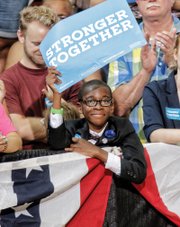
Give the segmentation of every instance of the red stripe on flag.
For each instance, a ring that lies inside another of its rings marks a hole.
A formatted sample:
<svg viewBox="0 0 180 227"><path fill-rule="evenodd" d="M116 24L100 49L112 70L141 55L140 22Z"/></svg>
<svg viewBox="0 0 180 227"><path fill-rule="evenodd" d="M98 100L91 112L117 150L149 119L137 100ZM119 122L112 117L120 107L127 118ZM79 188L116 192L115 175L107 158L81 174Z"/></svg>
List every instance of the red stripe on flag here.
<svg viewBox="0 0 180 227"><path fill-rule="evenodd" d="M178 226L180 226L180 217L174 213L168 210L168 209L164 203L159 193L157 184L156 180L151 163L149 155L147 150L145 148L145 156L147 164L147 175L145 181L141 184L133 184L137 190L141 193L146 200L150 203L161 213L169 219Z"/></svg>
<svg viewBox="0 0 180 227"><path fill-rule="evenodd" d="M99 227L103 225L107 203L109 195L112 179L112 173L104 168L104 166L101 162L96 159L89 158L91 159L87 159L87 163L89 170L88 174L82 179L80 184L81 192L81 205L79 210L67 225L69 227Z"/></svg>

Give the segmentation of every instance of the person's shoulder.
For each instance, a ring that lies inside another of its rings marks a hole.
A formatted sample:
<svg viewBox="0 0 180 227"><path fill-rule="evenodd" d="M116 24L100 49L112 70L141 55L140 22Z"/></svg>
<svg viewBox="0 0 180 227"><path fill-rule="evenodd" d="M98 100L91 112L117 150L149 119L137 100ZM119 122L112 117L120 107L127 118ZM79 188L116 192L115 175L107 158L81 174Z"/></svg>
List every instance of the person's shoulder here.
<svg viewBox="0 0 180 227"><path fill-rule="evenodd" d="M153 81L148 84L145 86L145 90L147 90L147 89L152 91L156 93L160 93L164 92L167 88L169 84L169 80L172 78L168 78L161 80L157 81Z"/></svg>
<svg viewBox="0 0 180 227"><path fill-rule="evenodd" d="M154 86L159 86L160 87L165 85L173 80L174 80L175 72L176 71L172 70L167 74L167 77L163 79L155 80L154 80L150 82L145 86L149 86L147 87L151 86L149 87Z"/></svg>
<svg viewBox="0 0 180 227"><path fill-rule="evenodd" d="M64 121L65 127L69 133L70 132L73 135L75 135L79 129L81 131L83 129L88 130L87 124L87 120L84 118L78 118L80 119L66 120Z"/></svg>
<svg viewBox="0 0 180 227"><path fill-rule="evenodd" d="M112 125L113 124L117 126L118 128L118 125L127 124L130 122L128 118L129 117L125 117L115 116L114 115L109 118L109 123L110 121Z"/></svg>
<svg viewBox="0 0 180 227"><path fill-rule="evenodd" d="M65 120L65 125L71 128L71 127L75 128L73 127L77 128L75 127L81 127L85 124L86 120L85 118L79 118L79 119Z"/></svg>
<svg viewBox="0 0 180 227"><path fill-rule="evenodd" d="M133 126L128 117L112 116L110 117L108 122L109 122L111 126L112 124L114 129L115 128L117 132L119 132L125 135L125 134L130 133L134 133L135 131L134 127Z"/></svg>
<svg viewBox="0 0 180 227"><path fill-rule="evenodd" d="M0 78L6 77L6 76L10 77L13 76L19 67L19 63L15 63L17 64L12 65L10 68L6 69L1 73Z"/></svg>
<svg viewBox="0 0 180 227"><path fill-rule="evenodd" d="M23 44L18 41L16 41L10 48L8 53L6 61L5 68L6 69L10 68L10 67L18 62L22 58L24 50L23 49Z"/></svg>

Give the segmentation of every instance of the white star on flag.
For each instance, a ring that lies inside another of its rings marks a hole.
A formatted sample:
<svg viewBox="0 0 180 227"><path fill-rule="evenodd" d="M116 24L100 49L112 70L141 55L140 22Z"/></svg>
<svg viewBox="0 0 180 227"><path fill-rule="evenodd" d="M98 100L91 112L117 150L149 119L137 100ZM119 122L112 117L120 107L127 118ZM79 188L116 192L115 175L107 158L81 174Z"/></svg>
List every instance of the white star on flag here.
<svg viewBox="0 0 180 227"><path fill-rule="evenodd" d="M38 167L28 168L26 170L26 177L27 179L29 175L32 170L42 171L43 173L43 169L39 166L36 166Z"/></svg>
<svg viewBox="0 0 180 227"><path fill-rule="evenodd" d="M27 211L27 208L33 203L26 203L20 206L14 207L11 208L14 209L15 213L15 217L17 218L18 217L22 214L26 216L34 217Z"/></svg>

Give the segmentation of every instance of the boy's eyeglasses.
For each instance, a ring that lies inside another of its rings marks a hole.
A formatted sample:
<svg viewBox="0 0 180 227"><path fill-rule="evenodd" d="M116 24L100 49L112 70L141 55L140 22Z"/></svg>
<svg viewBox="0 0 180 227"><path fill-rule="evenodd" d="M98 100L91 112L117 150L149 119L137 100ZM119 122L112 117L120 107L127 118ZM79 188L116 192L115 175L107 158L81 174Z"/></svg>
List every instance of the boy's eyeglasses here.
<svg viewBox="0 0 180 227"><path fill-rule="evenodd" d="M98 102L102 107L107 107L111 105L112 103L112 99L106 99L100 100L96 100L90 99L92 100L81 100L81 102L89 107L93 107L97 106Z"/></svg>

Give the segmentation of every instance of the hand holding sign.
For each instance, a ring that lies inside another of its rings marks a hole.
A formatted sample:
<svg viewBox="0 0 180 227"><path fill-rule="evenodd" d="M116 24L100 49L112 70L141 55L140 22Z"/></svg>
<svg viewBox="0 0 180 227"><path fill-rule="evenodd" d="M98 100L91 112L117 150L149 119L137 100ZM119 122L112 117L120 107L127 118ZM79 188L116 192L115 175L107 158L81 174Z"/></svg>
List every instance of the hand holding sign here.
<svg viewBox="0 0 180 227"><path fill-rule="evenodd" d="M54 85L55 84L59 85L60 84L62 83L60 79L61 73L55 68L57 67L52 66L48 68L48 75L46 77L46 84L54 91L52 92L57 92L57 90Z"/></svg>
<svg viewBox="0 0 180 227"><path fill-rule="evenodd" d="M58 92L57 89L56 89L54 84L58 84L57 85L61 84L61 80L58 78L62 75L61 74L60 72L56 70L56 67L52 66L48 68L48 75L46 77L46 88L42 90L42 93L46 96L45 100L47 108L48 106L49 108L52 104L53 100L53 93L57 93ZM59 77L56 76L58 75Z"/></svg>
<svg viewBox="0 0 180 227"><path fill-rule="evenodd" d="M115 60L119 57L131 51L133 48L145 45L146 41L126 1L127 0L121 0L121 4L118 0L109 0L104 2L70 17L56 24L49 32L41 44L40 47L44 60L48 66L56 66L57 70L61 72L62 76L60 79L62 83L58 85L54 84L60 93L74 84L88 76L109 63L110 62Z"/></svg>

